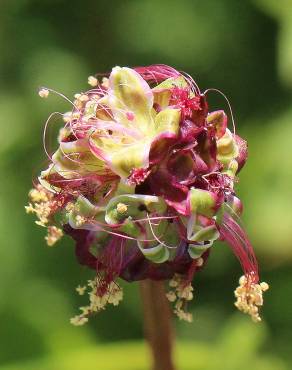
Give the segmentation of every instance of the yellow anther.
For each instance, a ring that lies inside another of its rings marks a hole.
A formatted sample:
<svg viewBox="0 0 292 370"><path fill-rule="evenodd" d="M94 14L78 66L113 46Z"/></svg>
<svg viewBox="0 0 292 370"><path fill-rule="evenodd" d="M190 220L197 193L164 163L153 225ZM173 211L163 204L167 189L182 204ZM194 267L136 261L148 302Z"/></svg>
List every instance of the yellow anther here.
<svg viewBox="0 0 292 370"><path fill-rule="evenodd" d="M177 298L177 297L175 293L176 292L170 291L167 293L166 294L167 299L171 302L175 302Z"/></svg>
<svg viewBox="0 0 292 370"><path fill-rule="evenodd" d="M82 296L82 294L83 296L87 288L86 286L80 286L79 284L77 288L76 286L76 290L78 294Z"/></svg>
<svg viewBox="0 0 292 370"><path fill-rule="evenodd" d="M127 205L126 205L123 203L118 203L116 209L117 207L117 212L121 214L122 214L126 213L128 209Z"/></svg>
<svg viewBox="0 0 292 370"><path fill-rule="evenodd" d="M184 277L176 273L169 282L169 286L174 289L166 293L166 297L170 302L174 302L174 312L180 320L183 320L188 322L192 322L192 314L186 311L186 305L187 301L193 300L193 288L191 284L185 281Z"/></svg>
<svg viewBox="0 0 292 370"><path fill-rule="evenodd" d="M63 231L55 226L49 226L48 229L48 234L45 238L46 241L48 246L53 246L63 235Z"/></svg>
<svg viewBox="0 0 292 370"><path fill-rule="evenodd" d="M32 213L36 212L35 208L33 207L31 203L30 202L28 206L25 206L26 213Z"/></svg>
<svg viewBox="0 0 292 370"><path fill-rule="evenodd" d="M67 212L73 211L75 207L73 203L71 202L67 203L67 204L65 208Z"/></svg>
<svg viewBox="0 0 292 370"><path fill-rule="evenodd" d="M39 220L35 221L35 225L36 223L37 225L42 227L46 227L46 225L44 221L40 221Z"/></svg>
<svg viewBox="0 0 292 370"><path fill-rule="evenodd" d="M241 311L245 313L249 314L254 322L260 322L261 320L259 313L259 309L263 304L263 292L269 289L268 284L264 282L259 284L254 283L250 281L246 276L242 276L239 280L239 287L237 287L234 293L236 298L235 306Z"/></svg>
<svg viewBox="0 0 292 370"><path fill-rule="evenodd" d="M81 326L88 322L88 318L84 316L80 315L78 315L70 319L70 323L76 326Z"/></svg>
<svg viewBox="0 0 292 370"><path fill-rule="evenodd" d="M261 282L263 283L260 283L261 290L264 292L268 290L269 289L269 285L265 282Z"/></svg>
<svg viewBox="0 0 292 370"><path fill-rule="evenodd" d="M123 297L123 292L121 288L117 284L113 282L107 285L107 288L103 294L101 295L98 294L98 289L102 284L103 290L105 287L102 282L97 278L93 280L88 280L87 286L77 286L76 291L82 296L88 288L89 301L89 305L80 307L81 314L74 317L69 321L74 325L81 325L85 324L88 320L88 316L93 313L98 312L101 310L105 309L107 304L111 304L115 306L119 304Z"/></svg>
<svg viewBox="0 0 292 370"><path fill-rule="evenodd" d="M86 221L86 220L83 216L79 215L77 215L75 219L75 222L77 227L81 227Z"/></svg>

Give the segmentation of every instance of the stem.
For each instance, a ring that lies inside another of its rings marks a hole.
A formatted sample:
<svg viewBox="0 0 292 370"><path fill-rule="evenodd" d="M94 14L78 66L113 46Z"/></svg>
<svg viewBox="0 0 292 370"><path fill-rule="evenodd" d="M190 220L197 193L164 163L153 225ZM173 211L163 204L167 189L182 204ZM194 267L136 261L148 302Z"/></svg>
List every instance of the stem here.
<svg viewBox="0 0 292 370"><path fill-rule="evenodd" d="M173 362L173 349L174 339L170 308L169 303L165 295L165 290L164 283L160 281L145 280L140 283L144 315L144 325L145 335L150 347L152 354L153 363L152 370L175 370Z"/></svg>

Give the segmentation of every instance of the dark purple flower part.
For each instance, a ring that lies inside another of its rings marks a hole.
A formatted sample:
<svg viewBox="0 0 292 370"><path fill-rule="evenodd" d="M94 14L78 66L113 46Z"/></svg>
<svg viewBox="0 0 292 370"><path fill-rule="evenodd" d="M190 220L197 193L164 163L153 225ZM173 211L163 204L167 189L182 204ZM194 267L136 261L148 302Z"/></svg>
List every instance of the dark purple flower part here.
<svg viewBox="0 0 292 370"><path fill-rule="evenodd" d="M47 243L52 247L64 232L75 240L77 261L95 271L96 277L85 286L76 288L81 296L88 288L90 299L89 305L81 309L82 313L71 320L73 324L80 325L86 322L91 313L99 311L108 303L115 305L122 299L122 292L117 283L118 278L131 282L145 279L169 280L171 290L167 294L168 299L174 303L174 312L182 319L191 321L191 315L185 311L186 304L193 296L191 283L196 272L205 264L215 241L219 239L227 242L242 265L244 275L236 292L236 306L241 310L250 314L255 322L260 320L258 309L263 303L262 294L267 288L267 283L259 284L258 264L250 242L240 222L241 202L235 195L234 185L237 180L237 175L247 159L247 143L228 128L227 114L222 110L209 111L206 94L202 93L196 83L190 76L165 65L153 65L147 67L127 68L115 67L109 75L100 81L94 76L89 77L90 90L75 95L71 110L63 115L64 124L59 133L57 150L52 154L48 153L49 165L40 175L34 189L29 194L31 201L26 210L37 214L37 223L48 228ZM43 88L39 91L40 96L46 98L52 90Z"/></svg>

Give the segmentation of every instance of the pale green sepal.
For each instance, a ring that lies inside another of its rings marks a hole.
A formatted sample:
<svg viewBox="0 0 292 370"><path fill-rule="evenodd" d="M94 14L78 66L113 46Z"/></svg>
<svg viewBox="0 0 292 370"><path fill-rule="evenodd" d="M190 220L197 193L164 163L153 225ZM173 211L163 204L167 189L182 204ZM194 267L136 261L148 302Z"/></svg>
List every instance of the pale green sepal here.
<svg viewBox="0 0 292 370"><path fill-rule="evenodd" d="M82 195L80 195L77 199L75 203L75 208L77 213L85 217L94 217L95 214L99 211L98 207L94 206L87 198Z"/></svg>
<svg viewBox="0 0 292 370"><path fill-rule="evenodd" d="M203 215L207 217L211 217L214 215L215 211L214 209L215 205L215 200L211 192L205 190L193 188L191 188L190 193L189 202L190 200L190 206L191 212L195 214L197 213Z"/></svg>
<svg viewBox="0 0 292 370"><path fill-rule="evenodd" d="M176 135L177 135L179 131L180 111L181 110L175 109L167 108L158 113L155 119L154 124L155 122L155 130L156 134L159 134L163 132L170 132Z"/></svg>
<svg viewBox="0 0 292 370"><path fill-rule="evenodd" d="M68 220L71 227L77 229L90 229L92 225L87 220L89 219L95 220L98 216L104 212L104 208L94 206L88 199L81 195L80 195L75 202L73 210L69 211L68 216ZM86 219L85 223L79 224L78 219L80 217Z"/></svg>
<svg viewBox="0 0 292 370"><path fill-rule="evenodd" d="M48 168L46 170L42 171L41 172L40 176L38 178L39 183L47 190L53 193L56 193L60 191L61 190L59 187L53 186L48 182L45 178L50 175L56 173L56 172L54 169L54 164L50 164Z"/></svg>
<svg viewBox="0 0 292 370"><path fill-rule="evenodd" d="M129 194L121 195L115 197L110 200L106 208L105 221L109 224L115 224L123 222L127 217L137 218L135 217L145 218L146 212L150 213L154 211L158 212L162 212L166 210L166 205L164 201L160 198L156 196L145 195ZM118 204L125 206L123 212L118 212ZM138 209L142 204L145 208L145 210Z"/></svg>
<svg viewBox="0 0 292 370"><path fill-rule="evenodd" d="M203 253L205 252L212 246L213 242L214 241L211 241L207 244L190 244L188 248L188 252L191 258L196 259L202 256Z"/></svg>
<svg viewBox="0 0 292 370"><path fill-rule="evenodd" d="M211 226L203 227L202 227L196 232L191 236L190 240L197 242L209 241L213 241L219 238L220 235L216 226L214 225L209 225Z"/></svg>
<svg viewBox="0 0 292 370"><path fill-rule="evenodd" d="M137 225L137 223L132 222L132 218L130 217L124 221L118 229L119 232L123 232L127 234L129 236L134 238L138 238L140 236L141 232L141 231Z"/></svg>
<svg viewBox="0 0 292 370"><path fill-rule="evenodd" d="M221 173L223 173L227 175L232 178L234 178L237 172L238 168L238 162L234 159L233 159L224 167L228 167Z"/></svg>
<svg viewBox="0 0 292 370"><path fill-rule="evenodd" d="M149 165L149 153L151 144L145 141L146 142L139 142L134 144L124 145L124 148L119 146L117 151L114 146L111 152L108 157L108 164L114 172L124 179L128 177L131 173L134 168L147 168Z"/></svg>
<svg viewBox="0 0 292 370"><path fill-rule="evenodd" d="M158 246L147 248L143 248L140 242L138 240L137 242L139 247L145 258L155 263L162 263L168 260L170 255L168 248L165 245L161 244L156 245Z"/></svg>
<svg viewBox="0 0 292 370"><path fill-rule="evenodd" d="M217 158L223 165L228 166L229 162L236 158L239 154L239 149L231 132L228 128L222 138L220 138L217 142Z"/></svg>

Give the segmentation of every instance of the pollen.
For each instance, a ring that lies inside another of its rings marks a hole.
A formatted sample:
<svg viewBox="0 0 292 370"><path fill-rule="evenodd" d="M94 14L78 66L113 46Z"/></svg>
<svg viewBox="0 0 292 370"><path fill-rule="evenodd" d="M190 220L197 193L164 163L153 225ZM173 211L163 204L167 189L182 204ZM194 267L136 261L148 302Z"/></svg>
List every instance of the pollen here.
<svg viewBox="0 0 292 370"><path fill-rule="evenodd" d="M77 293L82 296L82 294L83 296L87 288L86 286L82 286L78 285L76 288Z"/></svg>
<svg viewBox="0 0 292 370"><path fill-rule="evenodd" d="M263 304L263 293L269 289L269 285L267 283L263 282L259 284L254 283L249 281L249 280L246 276L242 276L239 280L239 285L236 289L234 293L236 298L235 306L241 311L245 313L249 314L254 322L260 322L261 320L259 313L259 309Z"/></svg>
<svg viewBox="0 0 292 370"><path fill-rule="evenodd" d="M46 241L48 246L53 246L63 235L63 231L55 226L48 226L48 233L46 237L45 238Z"/></svg>
<svg viewBox="0 0 292 370"><path fill-rule="evenodd" d="M35 211L35 210L31 203L30 202L28 206L25 206L25 209L27 214L32 213L36 212Z"/></svg>
<svg viewBox="0 0 292 370"><path fill-rule="evenodd" d="M118 203L117 206L117 212L121 214L125 214L126 213L128 209L127 205L126 205L123 203Z"/></svg>
<svg viewBox="0 0 292 370"><path fill-rule="evenodd" d="M98 82L97 78L93 76L89 76L88 79L88 84L93 87L96 87L98 84Z"/></svg>
<svg viewBox="0 0 292 370"><path fill-rule="evenodd" d="M81 326L88 322L88 318L82 315L78 315L70 319L70 323L75 326Z"/></svg>
<svg viewBox="0 0 292 370"><path fill-rule="evenodd" d="M47 98L49 95L49 90L45 88L41 88L38 92L39 96L42 98Z"/></svg>
<svg viewBox="0 0 292 370"><path fill-rule="evenodd" d="M52 195L39 185L37 188L30 190L29 195L30 201L31 199L32 203L29 203L29 205L25 207L26 212L29 213L35 213L39 220L35 223L41 226L45 226L48 222L48 218L51 213L51 208L52 204L51 203Z"/></svg>
<svg viewBox="0 0 292 370"><path fill-rule="evenodd" d="M166 293L166 297L170 302L174 303L174 308L173 312L176 314L179 319L188 322L192 322L193 318L191 313L187 312L186 307L187 309L187 303L193 299L193 288L191 283L185 281L184 277L176 273L173 278L169 282L169 286L173 289Z"/></svg>
<svg viewBox="0 0 292 370"><path fill-rule="evenodd" d="M113 306L117 306L123 298L123 293L122 289L119 285L114 282L112 282L105 287L98 278L92 280L88 280L87 286L81 286L79 285L76 289L79 295L84 295L85 291L89 288L89 293L88 291L89 299L89 305L80 307L81 314L74 317L70 319L71 324L77 326L84 325L88 320L88 316L92 314L100 311L104 309L108 304L112 304ZM101 290L104 293L100 293Z"/></svg>
<svg viewBox="0 0 292 370"><path fill-rule="evenodd" d="M76 218L76 225L77 227L81 227L86 221L86 220L83 216L79 215L77 215Z"/></svg>
<svg viewBox="0 0 292 370"><path fill-rule="evenodd" d="M174 293L176 292L170 291L166 293L166 296L169 302L175 302L177 298L176 294Z"/></svg>
<svg viewBox="0 0 292 370"><path fill-rule="evenodd" d="M44 188L40 185L39 185L35 188L30 190L29 195L29 197L33 203L47 202L52 196L52 194L50 193Z"/></svg>
<svg viewBox="0 0 292 370"><path fill-rule="evenodd" d="M73 211L75 207L73 203L72 202L68 202L65 208L67 212L69 212Z"/></svg>

